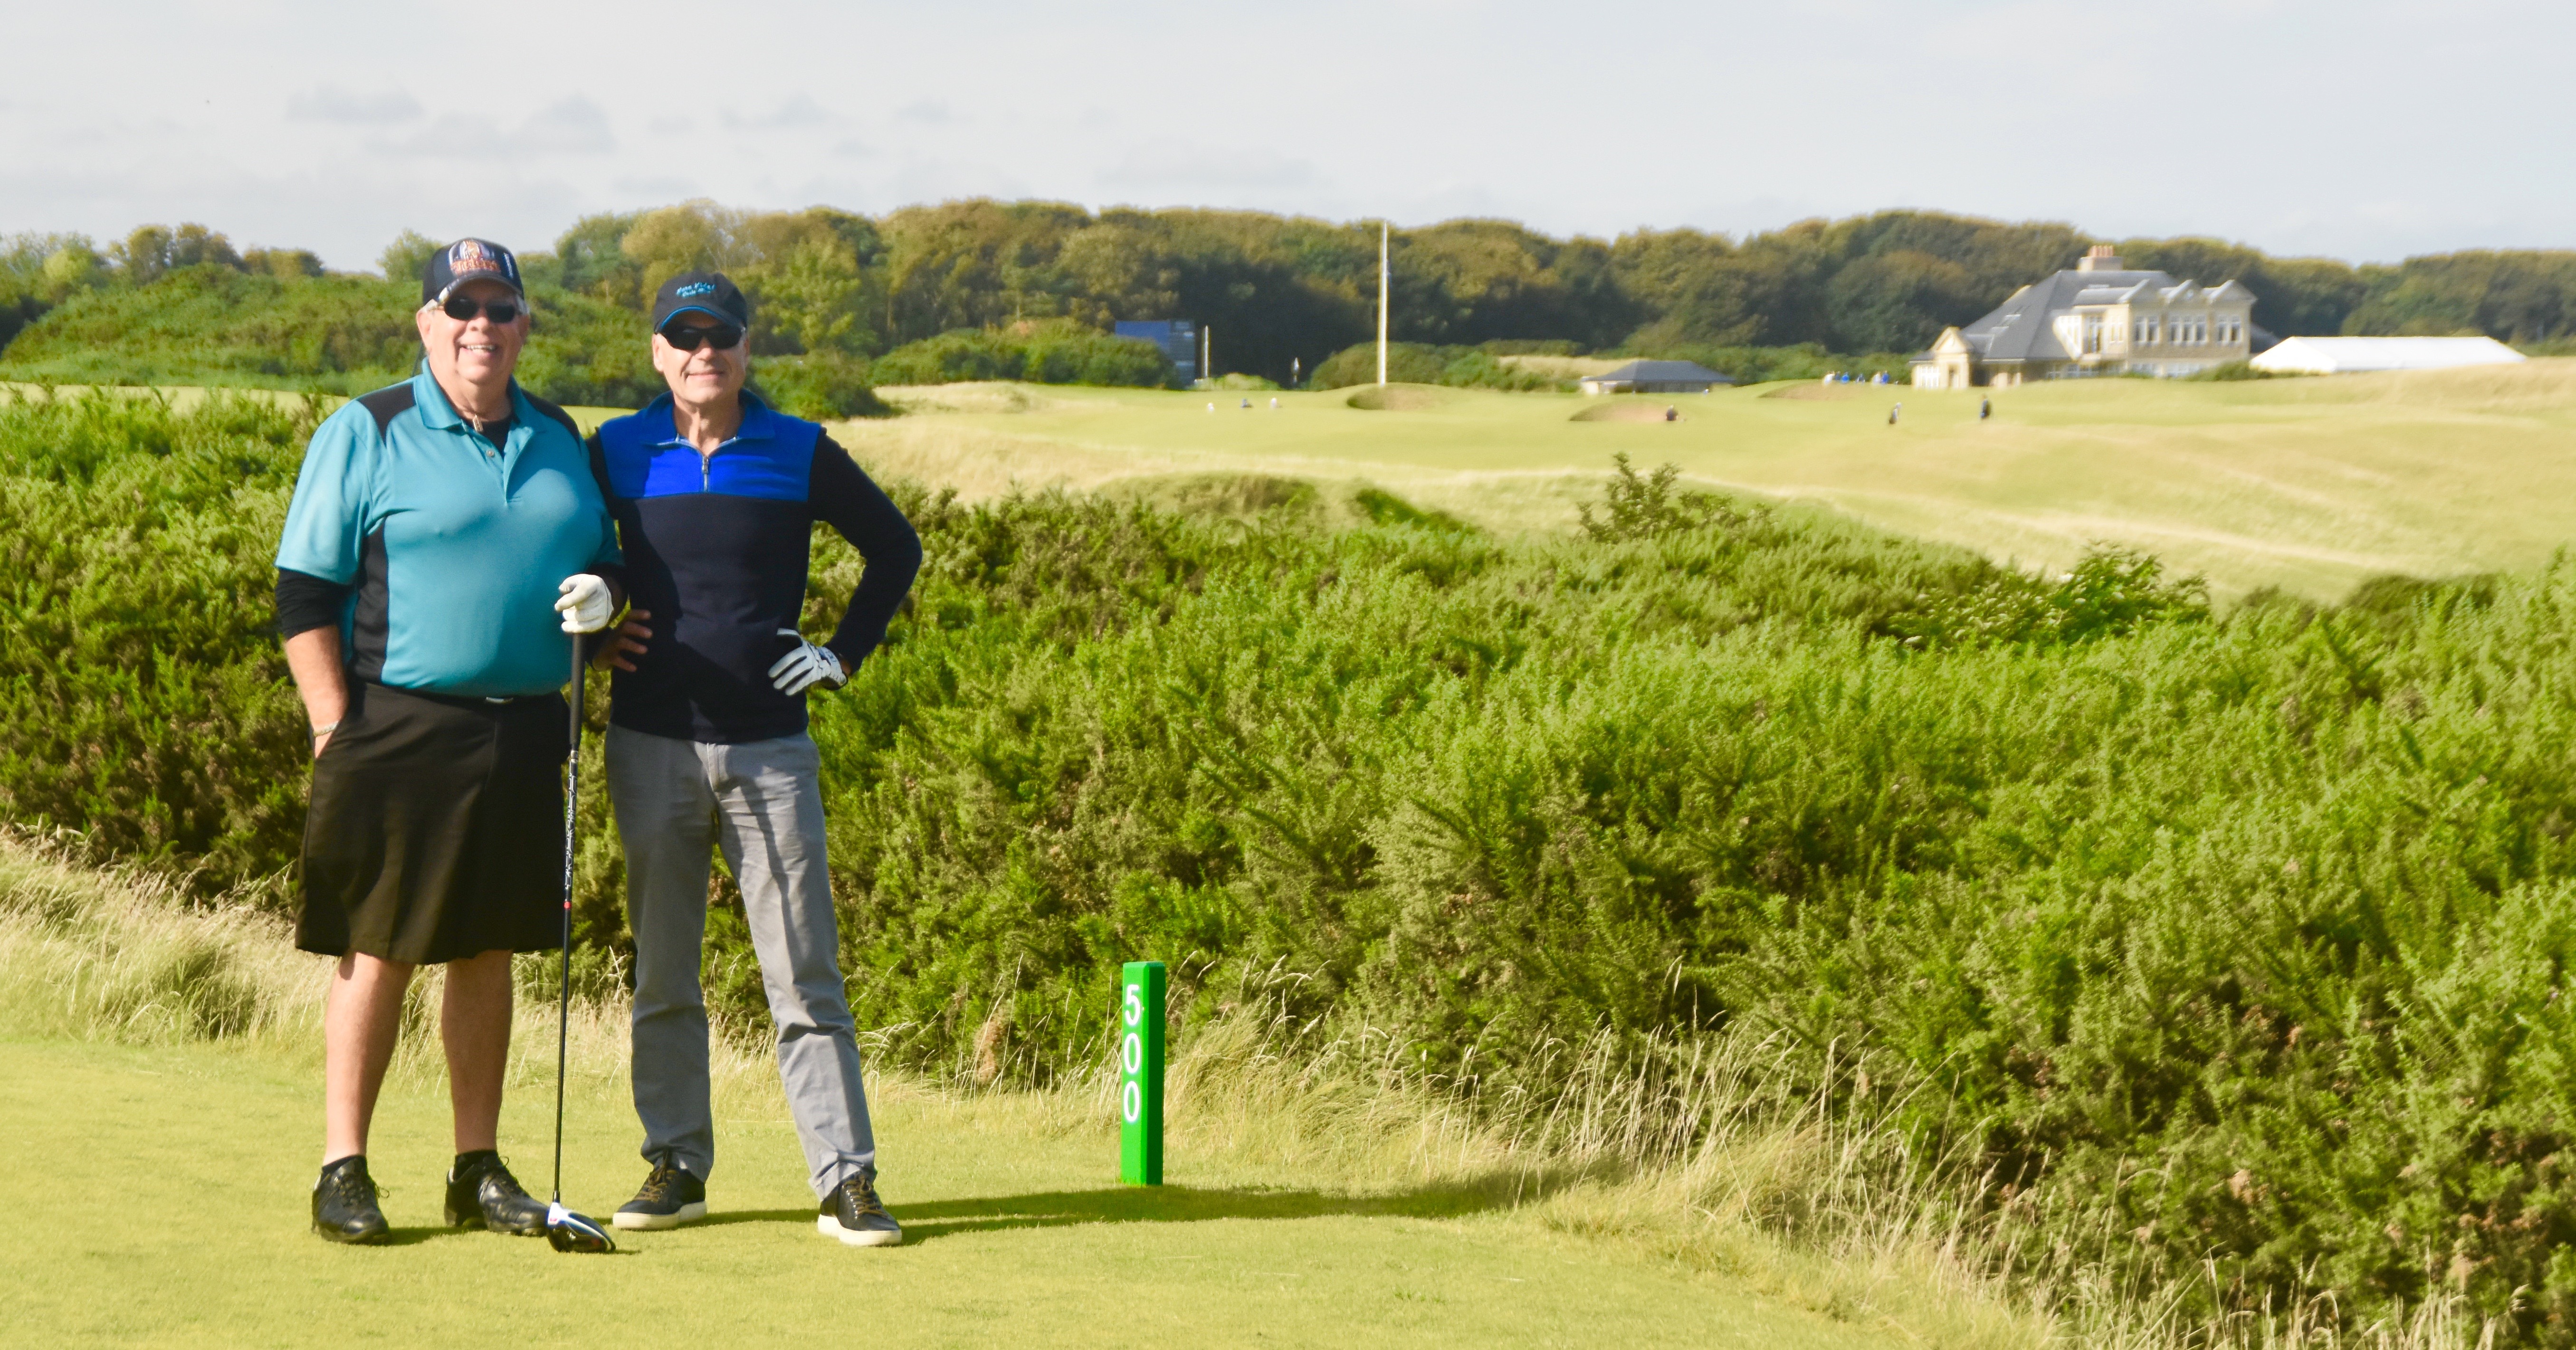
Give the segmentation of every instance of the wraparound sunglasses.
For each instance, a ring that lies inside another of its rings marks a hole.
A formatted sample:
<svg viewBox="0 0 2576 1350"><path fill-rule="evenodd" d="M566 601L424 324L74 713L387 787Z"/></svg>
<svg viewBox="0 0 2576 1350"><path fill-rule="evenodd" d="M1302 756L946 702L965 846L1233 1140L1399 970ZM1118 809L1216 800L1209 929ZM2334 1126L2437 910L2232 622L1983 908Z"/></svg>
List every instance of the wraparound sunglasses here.
<svg viewBox="0 0 2576 1350"><path fill-rule="evenodd" d="M744 330L728 326L687 326L674 324L661 330L661 335L672 347L684 351L695 351L702 345L710 345L719 350L732 348L742 341Z"/></svg>
<svg viewBox="0 0 2576 1350"><path fill-rule="evenodd" d="M522 304L514 300L501 300L483 302L461 295L448 297L439 306L447 316L459 322L470 322L479 313L485 315L496 325L505 325L513 322L526 310Z"/></svg>

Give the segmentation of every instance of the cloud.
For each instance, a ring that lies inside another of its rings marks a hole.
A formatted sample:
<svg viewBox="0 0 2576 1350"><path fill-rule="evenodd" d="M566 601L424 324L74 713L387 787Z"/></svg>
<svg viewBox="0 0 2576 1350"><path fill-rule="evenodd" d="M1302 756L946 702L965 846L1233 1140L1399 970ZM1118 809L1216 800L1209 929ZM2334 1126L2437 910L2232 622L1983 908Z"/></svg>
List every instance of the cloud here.
<svg viewBox="0 0 2576 1350"><path fill-rule="evenodd" d="M613 180L612 186L620 194L630 199L663 203L693 199L707 195L697 180L685 177L646 175L642 176L622 176Z"/></svg>
<svg viewBox="0 0 2576 1350"><path fill-rule="evenodd" d="M598 155L613 151L617 146L605 113L588 98L577 96L540 110L517 128L506 130L489 118L449 114L408 135L377 140L371 149L398 156L477 160L498 157L540 155Z"/></svg>
<svg viewBox="0 0 2576 1350"><path fill-rule="evenodd" d="M725 119L728 126L738 129L761 130L779 130L823 126L833 122L832 116L805 93L796 93L770 112L747 117L728 112Z"/></svg>
<svg viewBox="0 0 2576 1350"><path fill-rule="evenodd" d="M1115 189L1201 190L1306 187L1318 182L1312 163L1259 148L1235 150L1188 144L1171 144L1134 151L1098 175L1102 184Z"/></svg>
<svg viewBox="0 0 2576 1350"><path fill-rule="evenodd" d="M895 110L894 120L930 125L945 125L957 119L948 106L942 101L924 98Z"/></svg>
<svg viewBox="0 0 2576 1350"><path fill-rule="evenodd" d="M854 138L845 138L834 145L832 151L834 155L846 158L872 158L878 153L874 148Z"/></svg>
<svg viewBox="0 0 2576 1350"><path fill-rule="evenodd" d="M526 123L518 134L519 148L540 152L584 154L606 153L617 147L605 112L587 97L578 95L540 111Z"/></svg>
<svg viewBox="0 0 2576 1350"><path fill-rule="evenodd" d="M289 119L343 125L389 125L421 116L421 105L407 93L395 89L361 94L324 84L291 96L288 103Z"/></svg>

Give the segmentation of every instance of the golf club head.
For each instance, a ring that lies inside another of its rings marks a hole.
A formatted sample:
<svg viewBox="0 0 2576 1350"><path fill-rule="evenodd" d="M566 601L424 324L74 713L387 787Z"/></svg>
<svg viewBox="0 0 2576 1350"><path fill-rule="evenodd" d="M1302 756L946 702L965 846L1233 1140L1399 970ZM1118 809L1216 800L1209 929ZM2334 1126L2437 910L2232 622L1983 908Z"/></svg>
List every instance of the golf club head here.
<svg viewBox="0 0 2576 1350"><path fill-rule="evenodd" d="M610 1235L590 1218L569 1210L557 1200L550 1203L546 1223L546 1235L551 1246L559 1252L604 1253L616 1251L615 1244Z"/></svg>

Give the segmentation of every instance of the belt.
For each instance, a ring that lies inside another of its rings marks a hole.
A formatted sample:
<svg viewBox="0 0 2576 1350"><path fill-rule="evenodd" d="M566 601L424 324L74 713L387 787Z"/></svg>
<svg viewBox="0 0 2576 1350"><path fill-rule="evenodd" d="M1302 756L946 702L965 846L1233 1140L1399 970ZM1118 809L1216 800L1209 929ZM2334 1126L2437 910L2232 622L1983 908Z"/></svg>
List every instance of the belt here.
<svg viewBox="0 0 2576 1350"><path fill-rule="evenodd" d="M538 694L500 697L453 695L426 690L387 685L377 681L365 681L370 687L384 689L399 695L436 702L450 706L469 709L503 707L559 698L558 694L551 692Z"/></svg>

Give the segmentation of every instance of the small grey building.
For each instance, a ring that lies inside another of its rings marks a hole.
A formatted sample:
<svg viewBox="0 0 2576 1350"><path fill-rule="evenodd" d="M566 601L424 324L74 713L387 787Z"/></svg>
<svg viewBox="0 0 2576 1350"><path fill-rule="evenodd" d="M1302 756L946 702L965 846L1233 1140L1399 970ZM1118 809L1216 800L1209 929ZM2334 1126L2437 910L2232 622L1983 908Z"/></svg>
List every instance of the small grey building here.
<svg viewBox="0 0 2576 1350"><path fill-rule="evenodd" d="M1582 392L1587 395L1626 393L1656 394L1679 393L1706 393L1713 387L1733 385L1731 377L1693 362L1660 360L1636 360L1598 375L1584 377L1579 381Z"/></svg>

